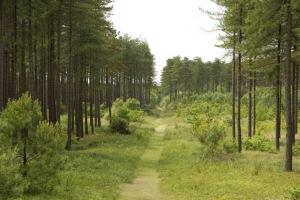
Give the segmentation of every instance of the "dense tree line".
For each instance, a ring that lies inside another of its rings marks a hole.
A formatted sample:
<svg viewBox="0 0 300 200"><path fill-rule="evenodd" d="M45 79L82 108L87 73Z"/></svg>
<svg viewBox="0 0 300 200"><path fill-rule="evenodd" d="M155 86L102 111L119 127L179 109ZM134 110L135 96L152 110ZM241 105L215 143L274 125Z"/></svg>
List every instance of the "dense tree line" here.
<svg viewBox="0 0 300 200"><path fill-rule="evenodd" d="M167 60L167 64L162 73L162 78L161 83L162 89L165 95L167 94L170 95L170 99L177 99L183 96L190 96L193 94L197 94L210 91L230 91L231 85L230 76L231 78L231 70L230 65L226 64L218 59L212 62L203 62L200 58L196 58L192 60L186 58L182 58L178 56Z"/></svg>
<svg viewBox="0 0 300 200"><path fill-rule="evenodd" d="M66 107L68 118L68 140L66 148L70 150L72 136L74 132L79 139L90 132L94 132L94 126L101 126L101 116L100 105L105 104L111 113L112 102L118 98L136 98L143 104L149 103L150 91L153 81L154 71L153 67L154 59L147 42L125 36L119 36L108 19L112 8L110 0L52 0L48 1L38 0L0 0L0 109L5 108L9 99L15 99L27 92L35 99L39 100L42 108L43 118L51 123L60 122L60 117Z"/></svg>
<svg viewBox="0 0 300 200"><path fill-rule="evenodd" d="M274 87L275 92L274 99L276 103L276 114L275 121L276 125L275 136L277 149L279 149L279 142L281 135L281 116L282 110L281 105L282 99L282 86L284 85L284 107L286 126L286 149L285 168L288 172L292 170L292 149L295 142L295 135L297 131L298 113L297 115L298 101L298 86L299 62L298 51L299 43L298 39L299 33L299 24L297 20L300 16L298 1L289 0L285 1L279 0L275 0L258 1L254 0L248 1L233 1L221 0L216 2L224 8L224 13L215 14L221 16L220 25L225 34L223 40L225 48L232 50L233 55L233 79L238 81L233 86L233 91L237 91L236 95L237 99L237 119L235 117L235 112L233 112L233 121L237 120L237 132L239 146L239 150L242 150L241 116L240 103L242 95L241 89L242 87L242 75L248 79L249 97L249 128L248 126L249 137L255 133L255 93L256 83L260 81L267 82L268 79L259 79L256 74L259 73L263 74L272 81L268 85ZM233 125L233 134L236 128Z"/></svg>
<svg viewBox="0 0 300 200"><path fill-rule="evenodd" d="M216 85L220 85L220 88L226 88L231 87L232 97L232 134L233 140L237 140L238 146L238 150L242 152L242 139L241 116L241 100L246 93L248 97L248 137L254 136L256 132L256 92L257 87L262 86L273 88L274 92L274 102L276 102L275 113L275 138L277 151L280 147L280 143L282 124L281 114L285 113L286 133L286 149L285 168L288 172L292 170L292 151L298 129L297 125L298 119L298 95L299 73L299 38L300 34L299 30L300 4L295 0L267 0L263 1L255 0L248 1L244 0L233 1L229 0L218 0L213 1L222 7L221 12L216 13L199 9L219 22L219 28L225 33L220 36L222 47L228 50L230 56L232 54L231 71L226 64L216 61L208 65L198 64L198 68L201 69L199 66L211 66L205 70L195 70L197 67L188 67L193 65L182 60L178 57L169 60L164 70L162 78L162 84L165 92L171 96L175 96L179 93L183 95L186 87L193 92L204 91L216 91ZM218 64L222 64L222 70L216 68ZM231 79L227 74L231 72ZM193 62L198 63L197 59Z"/></svg>

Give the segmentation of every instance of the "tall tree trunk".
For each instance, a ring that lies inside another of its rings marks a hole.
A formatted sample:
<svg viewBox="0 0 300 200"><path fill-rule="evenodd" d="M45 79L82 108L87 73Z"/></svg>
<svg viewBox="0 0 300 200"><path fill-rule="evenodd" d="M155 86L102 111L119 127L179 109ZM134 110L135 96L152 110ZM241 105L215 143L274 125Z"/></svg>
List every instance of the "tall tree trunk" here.
<svg viewBox="0 0 300 200"><path fill-rule="evenodd" d="M21 45L21 68L20 73L21 71L19 78L19 91L20 95L24 94L27 90L27 81L26 77L27 75L26 71L25 58L26 47L25 42L26 41L25 38L25 20L23 17L21 27L21 33L22 44Z"/></svg>
<svg viewBox="0 0 300 200"><path fill-rule="evenodd" d="M295 107L294 116L295 127L294 130L295 134L298 134L298 97L299 81L299 67L297 62L296 61L295 74L295 102L294 109Z"/></svg>
<svg viewBox="0 0 300 200"><path fill-rule="evenodd" d="M292 58L291 54L292 40L292 20L291 5L291 1L289 0L287 2L287 36L286 34L287 40L287 57L285 71L285 93L286 115L286 147L285 166L285 170L288 171L292 171L293 169L292 149L293 147L293 134L292 130L293 124L292 125L291 104L291 72Z"/></svg>
<svg viewBox="0 0 300 200"><path fill-rule="evenodd" d="M34 78L34 74L33 57L33 45L32 28L32 0L28 0L28 11L29 15L28 20L28 54L29 72L29 88L28 88L32 97L35 98L36 98L36 94L34 88L34 83L35 85Z"/></svg>
<svg viewBox="0 0 300 200"><path fill-rule="evenodd" d="M241 93L242 85L241 76L242 60L242 56L241 49L239 49L238 60L238 70L237 87L238 85L237 94L237 100L238 108L237 115L237 120L238 138L238 151L241 152L242 150L242 141L241 124ZM241 48L242 40L242 31L240 27L239 34L239 45ZM240 13L240 25L242 25L242 19L243 9L241 4Z"/></svg>
<svg viewBox="0 0 300 200"><path fill-rule="evenodd" d="M291 127L293 135L292 136L292 142L294 146L295 142L295 117L294 119L295 115L295 77L296 65L294 60L292 58L291 78L292 76L291 85L292 85L291 88L291 112L292 120L291 118L292 122L292 129Z"/></svg>
<svg viewBox="0 0 300 200"><path fill-rule="evenodd" d="M5 88L4 87L5 82L4 81L4 76L7 74L4 74L5 70L4 71L5 66L4 57L4 28L3 30L4 24L4 19L3 10L4 12L3 5L3 0L0 0L0 111L3 109L4 105Z"/></svg>
<svg viewBox="0 0 300 200"><path fill-rule="evenodd" d="M248 80L249 85L248 88L249 86L248 95L249 95L248 100L248 137L251 138L252 136L252 108L253 110L252 102L253 98L252 100L252 89L253 91L252 87L253 87L252 73L250 70L249 75L249 82Z"/></svg>
<svg viewBox="0 0 300 200"><path fill-rule="evenodd" d="M68 105L67 103L68 109L68 119L67 134L67 138L66 149L69 150L71 149L72 137L73 127L72 123L73 117L73 72L73 21L72 17L73 13L73 0L69 0L69 47L69 63L67 73L67 89L68 93L67 95L67 99Z"/></svg>
<svg viewBox="0 0 300 200"><path fill-rule="evenodd" d="M278 40L277 53L277 57L276 76L276 124L276 136L275 134L276 149L278 150L280 149L280 145L281 127L281 68L280 70L281 62L281 35L282 29L281 25L279 25L278 34Z"/></svg>
<svg viewBox="0 0 300 200"><path fill-rule="evenodd" d="M256 75L257 77L255 70L253 73L253 125L252 132L253 130L252 136L255 136L256 132L256 90L257 84Z"/></svg>
<svg viewBox="0 0 300 200"><path fill-rule="evenodd" d="M49 19L49 44L48 42L49 48L49 54L48 73L47 79L48 91L48 100L49 118L49 122L55 124L57 121L56 105L55 100L55 77L56 73L55 58L55 52L54 25L54 18L53 14L50 14Z"/></svg>
<svg viewBox="0 0 300 200"><path fill-rule="evenodd" d="M61 56L61 24L62 6L62 0L59 0L58 16L57 29L57 54L56 73L56 94L56 113L58 122L60 122L60 113L61 95Z"/></svg>
<svg viewBox="0 0 300 200"><path fill-rule="evenodd" d="M46 52L44 44L45 36L43 32L42 36L41 47L41 62L40 77L39 86L40 84L39 93L41 103L43 118L45 120L47 120L47 103L46 94L47 90L46 83Z"/></svg>
<svg viewBox="0 0 300 200"><path fill-rule="evenodd" d="M91 72L90 74L90 78L89 76L90 80L89 89L90 105L90 121L91 133L94 134L94 114L93 110L94 94L93 82L94 82Z"/></svg>
<svg viewBox="0 0 300 200"><path fill-rule="evenodd" d="M233 58L232 63L233 61L232 72L232 137L234 141L236 138L236 103L235 105L236 101L236 34L234 31L233 40L234 41L233 48Z"/></svg>
<svg viewBox="0 0 300 200"><path fill-rule="evenodd" d="M17 80L16 74L17 56L17 0L13 0L12 20L13 24L12 35L12 47L11 66L10 77L9 86L9 90L8 88L9 93L9 97L13 99L17 97L16 90L16 78Z"/></svg>

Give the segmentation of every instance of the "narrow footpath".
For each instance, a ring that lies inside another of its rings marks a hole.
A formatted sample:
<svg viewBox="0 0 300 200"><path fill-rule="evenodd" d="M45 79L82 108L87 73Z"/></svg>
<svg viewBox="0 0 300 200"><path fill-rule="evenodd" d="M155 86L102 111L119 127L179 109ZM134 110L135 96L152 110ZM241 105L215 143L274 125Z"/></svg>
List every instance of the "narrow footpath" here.
<svg viewBox="0 0 300 200"><path fill-rule="evenodd" d="M160 118L155 120L155 132L151 138L148 149L146 150L139 163L137 170L137 176L135 180L134 180L132 184L126 184L121 187L120 200L160 200L161 196L159 188L159 184L160 182L157 170L157 165L160 158L161 153L163 149L163 142L164 132L166 128L166 123L165 125L163 119Z"/></svg>

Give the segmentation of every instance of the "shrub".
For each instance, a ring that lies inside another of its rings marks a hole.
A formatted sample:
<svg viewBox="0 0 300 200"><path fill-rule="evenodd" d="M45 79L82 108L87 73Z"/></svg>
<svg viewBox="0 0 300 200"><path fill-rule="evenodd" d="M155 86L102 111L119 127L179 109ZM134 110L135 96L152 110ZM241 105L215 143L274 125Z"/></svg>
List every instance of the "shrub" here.
<svg viewBox="0 0 300 200"><path fill-rule="evenodd" d="M124 102L125 107L126 107L130 110L140 110L140 102L136 99L130 98L129 100L128 98L126 102Z"/></svg>
<svg viewBox="0 0 300 200"><path fill-rule="evenodd" d="M119 99L113 103L112 110L112 123L110 127L112 131L112 132L116 132L124 134L129 134L130 132L128 128L129 127L129 123L134 122L138 122L142 121L145 114L142 110L141 110L139 101L135 99L128 99L125 103L123 100Z"/></svg>
<svg viewBox="0 0 300 200"><path fill-rule="evenodd" d="M127 120L125 119L124 119L117 117L113 117L112 120L112 122L110 126L112 131L113 132L115 133L128 134L130 133L128 127L129 129L129 124Z"/></svg>
<svg viewBox="0 0 300 200"><path fill-rule="evenodd" d="M55 184L57 186L57 174L64 163L63 160L63 151L64 147L63 140L59 126L50 125L46 122L40 122L41 118L41 109L37 101L33 101L28 94L24 94L20 99L9 102L5 110L1 113L0 124L0 128L2 143L7 144L6 150L11 148L11 141L13 141L13 147L21 147L16 149L16 156L20 159L14 159L14 154L6 154L10 157L9 161L20 167L16 173L16 176L22 174L25 178L28 185L25 191L32 192L48 192L52 190ZM26 162L22 163L24 159Z"/></svg>
<svg viewBox="0 0 300 200"><path fill-rule="evenodd" d="M293 155L296 156L300 156L300 147L299 143L296 143L296 144L293 149Z"/></svg>
<svg viewBox="0 0 300 200"><path fill-rule="evenodd" d="M225 127L221 121L214 119L205 117L203 114L199 119L196 124L193 125L193 131L194 135L198 138L200 142L203 146L203 155L206 157L213 157L221 153L222 152L221 143L224 140L225 136Z"/></svg>
<svg viewBox="0 0 300 200"><path fill-rule="evenodd" d="M237 143L232 141L232 138L228 138L224 140L223 143L223 148L226 153L231 153L229 154L236 153L238 149L237 144Z"/></svg>
<svg viewBox="0 0 300 200"><path fill-rule="evenodd" d="M264 136L258 134L253 137L246 140L245 139L244 145L246 150L260 151L265 152L275 153L276 152L274 148L274 146L271 141L264 137Z"/></svg>
<svg viewBox="0 0 300 200"><path fill-rule="evenodd" d="M23 192L27 186L20 172L20 163L17 162L17 149L15 149L11 150L10 148L6 149L0 148L0 199L6 200L7 199L16 199L22 196Z"/></svg>
<svg viewBox="0 0 300 200"><path fill-rule="evenodd" d="M300 199L300 187L294 187L289 190L290 196L292 200L296 200Z"/></svg>
<svg viewBox="0 0 300 200"><path fill-rule="evenodd" d="M1 114L1 120L3 121L1 129L4 130L4 133L9 134L15 134L15 138L17 141L19 136L20 138L20 134L16 134L21 132L22 130L27 129L30 133L30 131L34 131L39 122L42 118L42 115L40 106L38 102L39 101L32 101L31 97L27 94L23 94L18 100L9 101L5 109Z"/></svg>
<svg viewBox="0 0 300 200"><path fill-rule="evenodd" d="M58 125L50 125L46 122L41 122L38 126L35 134L32 139L32 151L34 154L34 158L28 163L27 170L27 177L29 184L29 192L39 193L40 192L51 192L54 188L59 182L58 174L61 169L63 169L66 160L63 155L64 147L64 142L61 129Z"/></svg>

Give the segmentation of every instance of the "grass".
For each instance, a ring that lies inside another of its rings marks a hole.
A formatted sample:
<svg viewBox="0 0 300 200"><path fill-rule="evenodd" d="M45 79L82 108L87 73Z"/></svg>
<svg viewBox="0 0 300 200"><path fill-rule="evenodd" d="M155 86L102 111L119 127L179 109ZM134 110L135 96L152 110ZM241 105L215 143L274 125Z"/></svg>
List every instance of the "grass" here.
<svg viewBox="0 0 300 200"><path fill-rule="evenodd" d="M264 199L269 200L290 199L290 192L291 188L300 186L300 159L296 156L294 162L295 171L290 173L283 172L284 160L284 148L281 152L274 154L259 152L245 151L241 154L226 156L216 161L205 161L200 159L201 150L199 142L192 138L189 133L191 130L182 122L183 120L173 118L170 122L177 125L169 125L165 138L165 146L158 167L161 180L161 189L164 195L171 199L178 200L182 199L213 200L219 199L234 200L262 200Z"/></svg>
<svg viewBox="0 0 300 200"><path fill-rule="evenodd" d="M132 135L122 135L110 133L107 128L101 129L96 129L96 134L87 136L82 141L72 141L74 142L72 151L66 153L68 158L67 165L60 175L61 179L61 184L56 187L52 194L30 195L27 196L23 199L30 200L100 200L98 199L112 200L117 199L119 192L119 186L123 183L130 183L135 178L135 171L138 162L148 144L150 136L153 131L154 130L148 119L143 125L138 127Z"/></svg>

